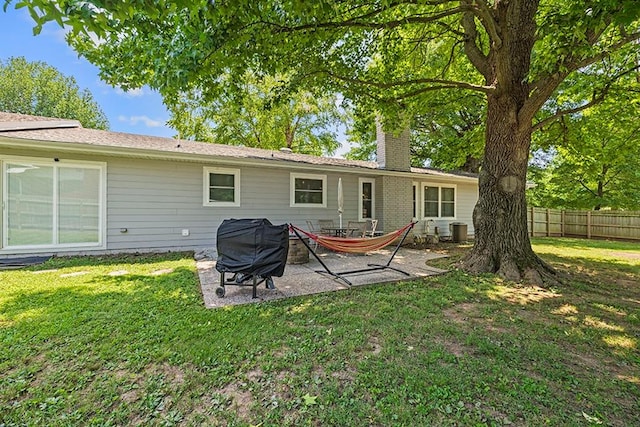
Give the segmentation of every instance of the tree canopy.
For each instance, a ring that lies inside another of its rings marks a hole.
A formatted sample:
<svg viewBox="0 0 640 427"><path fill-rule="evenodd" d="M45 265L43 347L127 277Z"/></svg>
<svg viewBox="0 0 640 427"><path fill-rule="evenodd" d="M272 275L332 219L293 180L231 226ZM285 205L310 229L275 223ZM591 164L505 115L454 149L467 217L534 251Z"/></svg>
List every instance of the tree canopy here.
<svg viewBox="0 0 640 427"><path fill-rule="evenodd" d="M287 83L285 77L259 76L247 71L243 76L232 76L228 74L221 77L226 87L241 86L240 92L232 91L224 93L214 101L202 100L200 90L180 94L178 99L173 99L167 103L171 114L170 125L179 132L179 137L196 140L270 149L288 148L299 153L320 155L333 154L339 145L337 138L337 127L342 123L340 111L335 96L315 96L307 91L300 90L279 100L279 88Z"/></svg>
<svg viewBox="0 0 640 427"><path fill-rule="evenodd" d="M307 1L298 0L249 2L171 1L124 3L69 0L61 1L27 0L17 4L28 7L38 25L53 20L72 29L68 39L77 51L99 67L104 79L127 89L147 84L161 92L168 99L197 88L205 100L216 100L225 89L221 75L242 75L247 69L270 75L284 74L290 77L287 89L342 93L348 99L381 114L387 127L402 127L402 119L430 111L428 94L438 90L462 90L481 94L486 100L483 166L479 175L479 199L474 211L474 247L462 265L469 272L496 272L508 280L553 281L553 272L533 253L527 232L525 186L532 131L562 116L579 111L591 103L582 96L571 96L571 89L560 90L563 82L579 72L585 80L596 82L594 98L598 98L613 81L638 69L640 2L633 0L428 0L421 2L397 0ZM538 116L544 106L548 106L546 117Z"/></svg>
<svg viewBox="0 0 640 427"><path fill-rule="evenodd" d="M109 125L107 118L88 90L80 90L74 78L65 76L56 69L43 62L29 62L22 56L4 61L0 60L0 111L78 120L85 128L108 129Z"/></svg>
<svg viewBox="0 0 640 427"><path fill-rule="evenodd" d="M640 210L640 124L637 117L640 110L640 91L631 90L626 86L611 88L612 97L607 99L587 110L564 117L538 136L538 143L554 154L552 161L532 166L530 175L536 186L528 191L530 199L535 205L556 208L593 209L598 210L604 208Z"/></svg>

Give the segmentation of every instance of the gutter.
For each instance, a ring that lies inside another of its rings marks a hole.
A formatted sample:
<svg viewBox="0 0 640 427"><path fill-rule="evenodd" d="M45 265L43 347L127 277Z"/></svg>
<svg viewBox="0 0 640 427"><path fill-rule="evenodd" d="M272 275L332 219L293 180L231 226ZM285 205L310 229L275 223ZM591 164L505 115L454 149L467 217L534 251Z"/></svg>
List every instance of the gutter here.
<svg viewBox="0 0 640 427"><path fill-rule="evenodd" d="M140 158L158 160L169 160L210 164L221 163L240 166L249 164L269 168L284 168L299 170L320 169L333 172L414 178L419 177L428 177L436 179L445 179L465 183L478 183L478 178L449 175L407 172L345 165L336 165L308 163L280 158L267 159L252 157L236 157L187 153L182 153L170 151L86 144L74 142L56 142L7 137L0 134L0 147L15 149L22 148L37 151L57 151L76 154L98 154L110 157L121 157Z"/></svg>

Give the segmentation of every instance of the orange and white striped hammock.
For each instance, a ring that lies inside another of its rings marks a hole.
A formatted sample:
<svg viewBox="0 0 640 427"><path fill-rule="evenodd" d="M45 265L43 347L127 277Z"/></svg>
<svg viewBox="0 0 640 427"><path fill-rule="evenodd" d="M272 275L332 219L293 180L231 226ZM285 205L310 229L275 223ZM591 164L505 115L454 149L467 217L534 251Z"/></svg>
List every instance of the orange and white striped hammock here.
<svg viewBox="0 0 640 427"><path fill-rule="evenodd" d="M387 246L396 240L405 233L408 229L413 227L415 223L411 222L400 229L380 236L359 238L352 238L338 237L314 234L290 224L290 228L294 229L322 246L334 251L348 253L365 253L377 250Z"/></svg>

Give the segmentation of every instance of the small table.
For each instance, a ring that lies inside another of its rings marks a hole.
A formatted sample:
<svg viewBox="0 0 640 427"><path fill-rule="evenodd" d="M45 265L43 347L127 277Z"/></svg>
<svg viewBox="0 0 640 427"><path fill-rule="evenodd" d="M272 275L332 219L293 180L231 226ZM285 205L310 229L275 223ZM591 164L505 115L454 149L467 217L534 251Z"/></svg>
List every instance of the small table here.
<svg viewBox="0 0 640 427"><path fill-rule="evenodd" d="M346 237L348 236L355 231L359 231L359 228L347 227L325 227L321 229L321 232L323 232L331 234L336 237Z"/></svg>

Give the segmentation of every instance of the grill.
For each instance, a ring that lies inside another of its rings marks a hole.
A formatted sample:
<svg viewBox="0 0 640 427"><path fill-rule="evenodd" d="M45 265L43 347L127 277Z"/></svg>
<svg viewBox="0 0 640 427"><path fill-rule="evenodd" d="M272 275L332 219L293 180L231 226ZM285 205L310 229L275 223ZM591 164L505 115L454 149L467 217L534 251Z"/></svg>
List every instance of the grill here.
<svg viewBox="0 0 640 427"><path fill-rule="evenodd" d="M225 285L248 286L253 286L253 298L257 298L257 286L262 283L266 283L266 288L271 289L275 288L272 277L281 277L284 273L288 253L289 241L288 224L274 225L267 219L228 219L223 221L217 231L217 246L218 258L216 264L216 270L221 273L220 285L216 290L216 295L221 298L225 296ZM233 273L233 277L227 278L226 273Z"/></svg>

